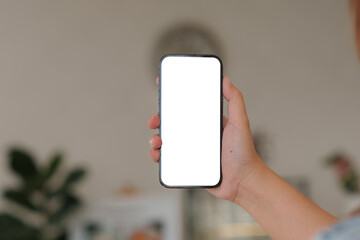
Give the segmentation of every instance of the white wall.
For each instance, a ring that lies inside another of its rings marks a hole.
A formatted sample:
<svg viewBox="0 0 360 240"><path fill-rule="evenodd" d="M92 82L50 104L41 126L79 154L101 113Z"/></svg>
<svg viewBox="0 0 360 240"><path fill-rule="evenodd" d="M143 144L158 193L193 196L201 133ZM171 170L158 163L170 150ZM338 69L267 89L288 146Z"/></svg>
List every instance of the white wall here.
<svg viewBox="0 0 360 240"><path fill-rule="evenodd" d="M2 154L10 144L19 142L37 151L40 157L45 157L55 148L66 149L69 164L87 163L92 171L82 190L92 202L110 195L125 182L130 181L147 191L165 191L158 185L157 166L151 162L148 156L148 136L154 132L147 129L146 123L149 116L157 111L156 98L151 59L152 50L160 33L174 23L194 21L206 25L218 35L226 51L226 73L244 94L252 127L267 130L273 146L270 165L283 176L304 176L310 178L313 199L323 207L335 214L340 213L343 201L331 171L323 168L323 159L334 150L343 149L356 159L360 170L360 110L360 66L357 61L347 1L330 0L282 1L278 0L266 1L150 1L0 1L0 144ZM0 168L0 187L12 182L2 157Z"/></svg>

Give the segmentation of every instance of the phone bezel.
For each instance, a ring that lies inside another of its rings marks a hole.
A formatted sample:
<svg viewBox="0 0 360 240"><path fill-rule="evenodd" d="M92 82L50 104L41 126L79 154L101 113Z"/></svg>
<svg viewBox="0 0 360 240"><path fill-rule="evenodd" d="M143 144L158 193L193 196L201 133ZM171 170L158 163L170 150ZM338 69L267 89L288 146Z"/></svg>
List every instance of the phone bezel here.
<svg viewBox="0 0 360 240"><path fill-rule="evenodd" d="M205 54L168 54L163 56L160 60L159 67L159 76L158 99L158 112L160 120L159 133L160 138L161 136L161 68L163 60L168 57L194 57L215 58L219 61L220 65L220 100L219 98L220 104L220 159L220 178L218 183L214 185L206 186L201 186L203 185L197 186L171 186L164 183L161 178L161 148L159 149L160 153L159 164L159 181L161 185L167 188L176 189L182 189L211 188L215 188L220 186L223 178L222 169L222 151L223 121L223 97L222 93L223 89L223 65L222 61L219 57L215 55Z"/></svg>

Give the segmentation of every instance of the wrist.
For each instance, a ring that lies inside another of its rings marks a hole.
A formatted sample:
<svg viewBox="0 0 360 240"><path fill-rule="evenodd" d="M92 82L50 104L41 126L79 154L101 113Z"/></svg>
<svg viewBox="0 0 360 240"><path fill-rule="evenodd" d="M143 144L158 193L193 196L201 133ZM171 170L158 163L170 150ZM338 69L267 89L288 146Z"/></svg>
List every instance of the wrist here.
<svg viewBox="0 0 360 240"><path fill-rule="evenodd" d="M244 208L246 204L247 201L251 200L254 196L258 186L260 185L263 178L272 170L258 157L251 162L251 166L250 166L248 171L245 175L241 181L239 181L237 189L237 193L233 202L239 205Z"/></svg>

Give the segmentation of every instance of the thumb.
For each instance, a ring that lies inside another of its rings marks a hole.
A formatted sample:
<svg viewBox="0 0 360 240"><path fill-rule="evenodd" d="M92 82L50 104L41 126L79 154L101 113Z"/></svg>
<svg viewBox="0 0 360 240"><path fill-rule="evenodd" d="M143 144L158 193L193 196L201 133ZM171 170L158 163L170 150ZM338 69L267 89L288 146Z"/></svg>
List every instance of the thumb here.
<svg viewBox="0 0 360 240"><path fill-rule="evenodd" d="M248 117L247 117L245 105L242 93L232 84L228 77L225 76L223 79L223 95L228 102L228 114L229 122L236 124L241 124L241 125L245 123L248 124Z"/></svg>

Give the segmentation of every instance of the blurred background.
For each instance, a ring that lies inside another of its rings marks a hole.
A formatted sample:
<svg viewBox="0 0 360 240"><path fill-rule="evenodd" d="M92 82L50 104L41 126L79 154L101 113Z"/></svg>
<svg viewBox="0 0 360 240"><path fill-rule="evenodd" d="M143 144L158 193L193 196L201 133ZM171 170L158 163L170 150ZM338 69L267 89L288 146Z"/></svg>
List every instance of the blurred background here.
<svg viewBox="0 0 360 240"><path fill-rule="evenodd" d="M0 230L0 239L171 239L268 239L267 235L246 212L226 201L217 200L203 190L168 190L160 186L158 179L158 166L149 159L149 135L158 133L147 128L147 119L158 111L156 78L159 58L166 53L215 53L224 60L224 72L243 93L257 149L263 160L281 176L326 210L339 218L360 205L356 174L360 169L360 67L355 48L353 25L349 13L348 1L328 0L287 1L283 0L201 1L184 0L179 2L162 0L144 1L6 1L0 1L0 126L0 188L4 193L0 201Z"/></svg>

